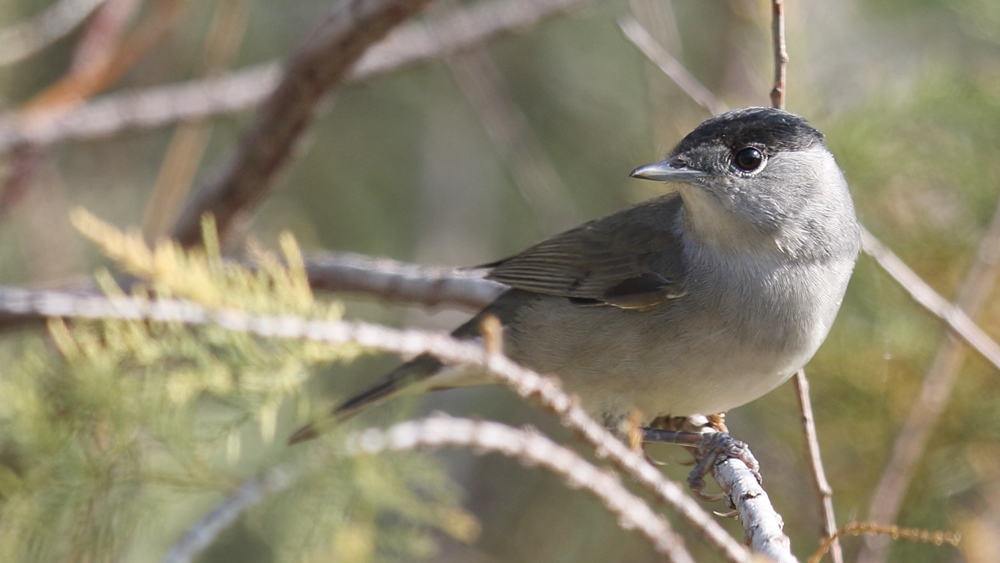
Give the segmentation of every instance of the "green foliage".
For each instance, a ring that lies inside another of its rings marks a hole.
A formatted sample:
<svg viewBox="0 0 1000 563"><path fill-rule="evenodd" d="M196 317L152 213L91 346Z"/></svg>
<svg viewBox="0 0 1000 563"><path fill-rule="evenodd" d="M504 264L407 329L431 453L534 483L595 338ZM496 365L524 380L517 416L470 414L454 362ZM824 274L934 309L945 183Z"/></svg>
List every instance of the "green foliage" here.
<svg viewBox="0 0 1000 563"><path fill-rule="evenodd" d="M303 388L315 366L355 358L360 348L284 340L267 340L210 326L192 328L181 324L110 319L98 321L50 322L47 334L20 338L17 349L7 348L0 386L0 561L19 561L148 559L160 556L176 538L242 480L282 461L302 476L285 494L266 501L244 521L278 559L364 561L433 554L428 525L465 539L475 535L475 523L455 505L455 494L434 463L415 455L352 459L337 454L335 438L291 450L275 439L282 411L308 407ZM149 249L138 234L125 235L83 211L74 213L74 224L125 270L142 280L133 293L144 298L183 298L213 309L234 309L254 313L307 315L328 320L340 318L341 306L315 300L306 281L299 250L290 236L281 237L282 260L257 250L257 268L251 269L221 260L210 220L205 226L207 250L186 251L167 241ZM99 276L109 296L122 293L106 272ZM212 560L226 560L224 544L212 552Z"/></svg>

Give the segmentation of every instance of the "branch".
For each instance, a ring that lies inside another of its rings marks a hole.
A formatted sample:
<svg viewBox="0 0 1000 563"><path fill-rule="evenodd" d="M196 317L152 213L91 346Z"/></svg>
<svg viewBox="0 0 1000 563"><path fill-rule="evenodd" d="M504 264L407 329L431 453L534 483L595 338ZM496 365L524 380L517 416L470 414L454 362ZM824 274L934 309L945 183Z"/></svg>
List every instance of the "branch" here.
<svg viewBox="0 0 1000 563"><path fill-rule="evenodd" d="M953 331L994 366L1000 370L1000 346L960 309L950 303L936 292L866 229L862 228L862 245L865 252L875 259L882 269L906 290L915 301L941 320Z"/></svg>
<svg viewBox="0 0 1000 563"><path fill-rule="evenodd" d="M559 416L562 424L590 443L597 452L651 491L703 534L704 538L730 561L748 561L748 553L676 483L668 480L641 455L633 451L588 415L560 386L557 380L543 377L516 364L499 353L486 351L474 343L459 341L444 335L411 330L402 331L365 323L311 320L293 316L251 315L236 310L210 310L191 302L176 300L148 301L130 297L81 297L53 292L0 289L0 314L74 318L142 320L180 323L192 326L216 326L226 330L270 338L297 339L336 345L355 344L409 356L426 353L437 357L446 363L488 370L498 380L508 385L520 396ZM739 494L732 499L738 505L749 500L769 505L766 496L751 499ZM758 523L753 520L744 520L743 525L748 535ZM780 560L781 553L766 555ZM724 486L723 491L729 494L733 489ZM720 466L721 461L713 469L714 475Z"/></svg>
<svg viewBox="0 0 1000 563"><path fill-rule="evenodd" d="M823 542L829 542L829 547L834 563L843 563L843 554L837 533L838 529L836 523L833 502L833 491L826 476L822 461L809 390L809 382L803 369L799 369L794 376L794 385L801 415L801 421L807 456L808 463L819 502L819 508Z"/></svg>
<svg viewBox="0 0 1000 563"><path fill-rule="evenodd" d="M675 58L655 40L643 26L631 16L627 16L618 20L618 24L628 40L634 45L653 63L696 103L713 115L718 115L726 111L727 107Z"/></svg>
<svg viewBox="0 0 1000 563"><path fill-rule="evenodd" d="M785 36L784 5L784 0L772 0L772 33L774 60L774 85L770 95L772 107L779 109L785 109L786 89L786 76L788 59Z"/></svg>
<svg viewBox="0 0 1000 563"><path fill-rule="evenodd" d="M581 488L593 494L613 513L624 528L637 530L653 543L654 550L671 561L694 562L684 545L683 538L676 534L665 519L653 511L645 501L629 492L614 473L599 469L576 453L530 430L519 430L499 423L458 419L445 416L435 416L427 419L403 422L385 430L369 429L348 438L346 451L355 454L457 446L470 448L474 453L496 453L521 460L528 467L540 466L557 474L572 488Z"/></svg>
<svg viewBox="0 0 1000 563"><path fill-rule="evenodd" d="M11 115L0 117L0 153L5 153L22 144L47 145L70 139L92 139L110 136L127 130L162 127L179 121L198 120L218 115L237 113L257 106L275 90L281 77L281 68L277 62L270 62L222 76L107 95L92 101L57 120L46 120L36 127L25 129ZM358 62L345 78L345 82L352 83L368 80L411 66L429 61L500 35L526 29L572 8L596 2L596 0L549 0L543 3L529 0L492 0L477 3L448 16L461 31L455 35L446 31L454 25L435 21L409 24L370 49Z"/></svg>
<svg viewBox="0 0 1000 563"><path fill-rule="evenodd" d="M358 292L378 297L390 301L417 304L430 307L445 306L477 310L482 309L507 288L503 284L482 278L483 272L449 268L424 267L383 258L374 258L359 254L342 253L338 254L328 253L307 258L305 264L310 285L315 290L338 292Z"/></svg>
<svg viewBox="0 0 1000 563"><path fill-rule="evenodd" d="M430 0L350 0L340 4L307 38L288 62L287 69L280 83L261 108L243 135L235 154L224 164L216 180L201 187L187 203L172 231L172 237L185 246L198 245L201 240L201 221L204 214L209 213L215 217L221 240L226 240L237 224L245 221L267 194L274 178L284 167L327 93L342 82L348 71L371 45L382 39L393 28L419 12Z"/></svg>
<svg viewBox="0 0 1000 563"><path fill-rule="evenodd" d="M31 19L0 30L0 66L12 64L27 58L44 49L69 33L79 25L106 0L59 0L39 15Z"/></svg>

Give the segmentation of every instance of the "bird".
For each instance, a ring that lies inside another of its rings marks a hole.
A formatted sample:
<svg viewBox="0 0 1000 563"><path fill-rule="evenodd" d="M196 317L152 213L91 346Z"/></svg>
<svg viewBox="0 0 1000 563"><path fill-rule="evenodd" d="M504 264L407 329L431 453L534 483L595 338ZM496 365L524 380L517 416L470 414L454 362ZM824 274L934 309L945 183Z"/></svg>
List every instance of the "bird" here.
<svg viewBox="0 0 1000 563"><path fill-rule="evenodd" d="M783 110L751 106L710 117L685 136L663 160L634 169L631 177L665 183L666 193L551 237L513 256L484 265L486 277L509 287L497 299L451 333L458 340L482 340L480 325L490 315L501 321L503 353L535 372L557 376L591 416L612 430L641 412L645 422L655 417L722 413L759 398L788 379L811 359L832 328L860 251L860 229L847 183L822 134L800 116ZM486 374L450 367L428 354L404 363L335 407L330 414L338 422L408 390L433 390L494 383ZM295 432L288 441L295 443L318 436L319 426L313 423Z"/></svg>

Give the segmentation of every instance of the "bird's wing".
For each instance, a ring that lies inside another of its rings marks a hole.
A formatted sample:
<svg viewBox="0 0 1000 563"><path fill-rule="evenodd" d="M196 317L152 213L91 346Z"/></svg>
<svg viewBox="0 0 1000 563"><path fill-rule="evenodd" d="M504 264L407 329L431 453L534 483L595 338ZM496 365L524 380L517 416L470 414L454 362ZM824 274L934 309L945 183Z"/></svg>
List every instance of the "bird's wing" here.
<svg viewBox="0 0 1000 563"><path fill-rule="evenodd" d="M570 298L582 303L614 306L625 309L643 309L655 306L684 294L684 277L686 270L677 224L681 210L680 198L675 194L669 194L585 224L542 242L515 256L484 266L492 269L487 278L526 291Z"/></svg>

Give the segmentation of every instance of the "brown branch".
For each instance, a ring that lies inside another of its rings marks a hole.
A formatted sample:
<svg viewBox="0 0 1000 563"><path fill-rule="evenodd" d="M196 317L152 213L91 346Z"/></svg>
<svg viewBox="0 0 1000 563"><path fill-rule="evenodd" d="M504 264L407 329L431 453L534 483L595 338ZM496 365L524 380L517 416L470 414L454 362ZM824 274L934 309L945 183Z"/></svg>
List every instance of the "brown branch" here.
<svg viewBox="0 0 1000 563"><path fill-rule="evenodd" d="M326 94L341 83L349 70L370 46L383 38L390 30L419 12L430 0L350 0L340 4L307 38L290 59L281 82L263 105L243 135L236 151L223 166L216 180L202 186L184 208L172 231L172 237L185 246L198 245L201 240L201 219L207 213L214 215L221 240L226 240L238 224L246 221L267 194L276 175L283 169Z"/></svg>
<svg viewBox="0 0 1000 563"><path fill-rule="evenodd" d="M618 24L625 36L653 63L694 101L713 115L725 112L728 108L715 95L704 86L675 58L655 40L643 26L631 16L626 16L618 20Z"/></svg>
<svg viewBox="0 0 1000 563"><path fill-rule="evenodd" d="M788 58L785 36L784 0L772 0L772 34L774 58L774 85L770 95L772 107L780 109L785 109L786 91L786 78Z"/></svg>
<svg viewBox="0 0 1000 563"><path fill-rule="evenodd" d="M920 394L913 403L894 445L891 457L884 469L871 500L868 515L870 521L881 523L895 522L916 466L925 451L930 435L948 403L966 355L965 346L953 333L949 333L942 341L924 379ZM1000 274L1000 206L998 206L986 231L980 239L973 263L959 291L955 307L974 317L989 297ZM859 562L884 561L886 547L868 541L859 553Z"/></svg>
<svg viewBox="0 0 1000 563"><path fill-rule="evenodd" d="M499 423L469 420L438 415L427 419L403 422L384 430L368 429L348 438L347 452L356 454L456 446L469 448L473 453L496 453L521 460L528 467L541 467L556 473L570 486L588 491L598 498L626 529L635 529L649 540L657 553L666 557L669 561L694 562L684 545L683 539L673 531L665 519L653 511L645 501L629 492L614 473L599 469L576 453L531 430L520 430Z"/></svg>
<svg viewBox="0 0 1000 563"><path fill-rule="evenodd" d="M209 310L195 303L169 299L150 301L128 297L81 297L65 293L0 288L0 315L18 315L72 318L146 320L181 323L192 326L216 326L229 331L247 333L266 338L298 339L337 345L350 343L409 356L428 353L447 363L484 369L509 386L520 396L559 416L563 425L591 444L597 452L649 490L702 533L707 542L723 554L727 561L748 561L748 553L676 483L668 480L639 453L632 450L589 416L560 386L557 380L543 377L518 365L499 353L490 353L474 343L459 341L445 335L412 330L402 331L365 323L311 320L295 316L251 315L236 310ZM744 502L769 503L766 497L737 494L732 497L738 508ZM758 523L753 520L743 520L744 529L749 535ZM732 483L722 474L724 493L733 492ZM720 480L718 469L724 465L721 461L713 467L713 475ZM743 465L742 474L755 481L752 473ZM769 557L780 559L781 553L771 553Z"/></svg>
<svg viewBox="0 0 1000 563"><path fill-rule="evenodd" d="M804 370L800 369L794 376L794 384L800 412L803 434L807 455L807 459L818 499L823 542L829 542L831 557L835 563L843 563L843 555L837 534L837 527L833 504L833 492L825 473L822 461L809 390L809 382L805 374Z"/></svg>

